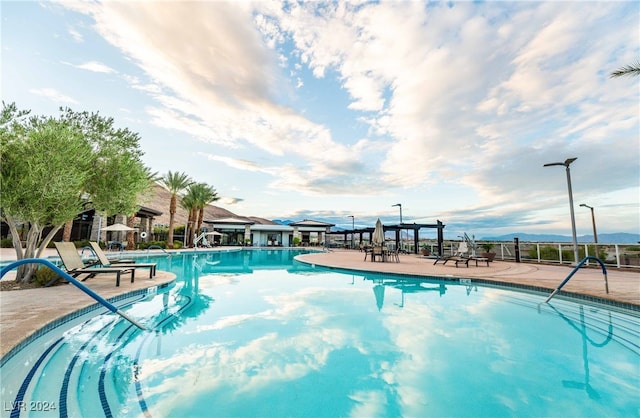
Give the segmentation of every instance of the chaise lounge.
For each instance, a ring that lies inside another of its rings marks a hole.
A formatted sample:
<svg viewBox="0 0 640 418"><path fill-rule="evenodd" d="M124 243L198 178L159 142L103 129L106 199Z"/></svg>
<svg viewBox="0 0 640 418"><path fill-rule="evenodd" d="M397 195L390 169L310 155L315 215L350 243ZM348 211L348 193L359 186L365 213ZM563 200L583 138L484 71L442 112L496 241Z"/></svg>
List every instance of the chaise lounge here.
<svg viewBox="0 0 640 418"><path fill-rule="evenodd" d="M98 274L116 274L116 286L120 286L120 278L122 273L131 273L131 283L133 283L135 279L135 268L129 267L91 267L84 264L74 244L70 242L55 242L54 244L67 273L73 277L77 277L83 274L87 274L86 278L80 280L84 281ZM59 279L53 279L55 280L46 284L50 285Z"/></svg>
<svg viewBox="0 0 640 418"><path fill-rule="evenodd" d="M97 242L90 242L91 247L94 253L98 259L98 263L104 267L114 267L118 268L122 267L143 268L149 268L149 279L153 278L156 274L157 263L136 263L135 260L113 260L108 258L101 248Z"/></svg>

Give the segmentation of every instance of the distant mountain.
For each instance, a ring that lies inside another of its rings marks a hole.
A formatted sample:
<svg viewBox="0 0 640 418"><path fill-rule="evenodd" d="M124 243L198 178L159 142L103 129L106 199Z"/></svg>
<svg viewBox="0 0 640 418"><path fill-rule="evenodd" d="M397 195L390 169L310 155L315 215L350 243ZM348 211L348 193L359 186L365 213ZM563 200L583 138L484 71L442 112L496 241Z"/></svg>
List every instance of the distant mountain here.
<svg viewBox="0 0 640 418"><path fill-rule="evenodd" d="M572 237L571 236L547 234L510 233L505 235L490 237L483 237L482 240L493 241L513 241L514 237L520 238L520 241L539 242L572 242ZM603 234L598 234L598 242L605 244L635 244L640 242L640 234L622 233L608 233ZM583 235L577 237L578 242L585 243L593 242L593 235Z"/></svg>
<svg viewBox="0 0 640 418"><path fill-rule="evenodd" d="M272 223L283 225L288 225L296 221L290 220L283 220L275 219L271 221L274 222Z"/></svg>

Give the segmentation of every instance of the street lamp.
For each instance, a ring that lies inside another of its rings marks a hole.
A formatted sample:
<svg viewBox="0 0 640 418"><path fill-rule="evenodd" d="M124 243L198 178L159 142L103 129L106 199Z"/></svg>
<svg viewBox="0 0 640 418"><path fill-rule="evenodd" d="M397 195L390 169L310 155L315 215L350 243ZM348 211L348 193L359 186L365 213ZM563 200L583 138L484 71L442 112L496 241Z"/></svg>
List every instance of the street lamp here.
<svg viewBox="0 0 640 418"><path fill-rule="evenodd" d="M574 210L572 192L570 172L570 164L577 160L577 156L573 158L569 158L562 162L557 162L544 164L544 167L555 166L564 166L566 170L566 174L567 180L570 210L571 221L572 227L572 235L574 258L574 263L577 264L579 260L576 230Z"/></svg>
<svg viewBox="0 0 640 418"><path fill-rule="evenodd" d="M399 207L400 217L400 226L402 223L402 205L401 203L397 203L397 204L392 205L392 207ZM400 231L400 237L401 241L400 245L400 249L402 249L402 243L403 239L402 234L402 228Z"/></svg>
<svg viewBox="0 0 640 418"><path fill-rule="evenodd" d="M354 215L348 215L352 220L352 226L351 243L352 244L351 246L352 250L354 248L354 244L355 224L355 220Z"/></svg>
<svg viewBox="0 0 640 418"><path fill-rule="evenodd" d="M595 256L599 258L598 248L598 244L597 246L598 241L597 236L595 219L594 210L594 208L588 205L584 204L581 204L578 206L585 207L591 210L592 225L593 229L595 252Z"/></svg>

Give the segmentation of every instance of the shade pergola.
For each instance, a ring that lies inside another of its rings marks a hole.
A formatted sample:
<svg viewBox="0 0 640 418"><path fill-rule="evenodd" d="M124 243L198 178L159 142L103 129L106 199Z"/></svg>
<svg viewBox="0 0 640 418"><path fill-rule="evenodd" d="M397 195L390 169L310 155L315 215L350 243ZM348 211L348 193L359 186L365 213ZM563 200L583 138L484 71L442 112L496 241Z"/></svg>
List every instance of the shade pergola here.
<svg viewBox="0 0 640 418"><path fill-rule="evenodd" d="M432 229L437 229L437 238L438 254L443 254L443 232L445 225L439 220L434 224L401 223L394 225L383 225L384 231L395 231L395 235L396 247L399 247L400 239L400 231L405 230L414 230L414 253L418 254L418 246L419 230L423 228ZM334 231L328 232L329 235L343 235L345 243L349 234L359 234L360 238L360 242L362 242L364 232L365 233L369 233L369 241L372 242L372 235L374 231L374 227L362 228L348 230Z"/></svg>

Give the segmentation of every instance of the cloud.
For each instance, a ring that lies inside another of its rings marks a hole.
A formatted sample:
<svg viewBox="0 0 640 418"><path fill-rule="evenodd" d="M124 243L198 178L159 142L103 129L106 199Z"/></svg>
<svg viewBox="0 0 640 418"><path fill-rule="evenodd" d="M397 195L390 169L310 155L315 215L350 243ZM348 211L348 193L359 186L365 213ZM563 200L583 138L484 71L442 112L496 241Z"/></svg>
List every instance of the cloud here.
<svg viewBox="0 0 640 418"><path fill-rule="evenodd" d="M69 36L70 34L73 39L75 39L73 40L79 43L84 41L83 37L81 33L75 29L71 27L69 27L68 30Z"/></svg>
<svg viewBox="0 0 640 418"><path fill-rule="evenodd" d="M222 203L228 205L232 205L240 203L244 201L246 199L234 197L225 197L221 199L221 201Z"/></svg>
<svg viewBox="0 0 640 418"><path fill-rule="evenodd" d="M148 2L61 3L92 18L95 30L143 72L137 76L124 75L132 87L147 94L155 104L144 109L155 126L178 131L220 148L214 160L238 169L271 176L270 189L317 196L358 194L362 196L420 192L437 189L463 190L468 198L464 208L444 208L441 213L462 213L489 221L479 213L487 206L518 224L527 223L531 211L546 208L549 194L563 196L555 186L562 175L540 167L547 161L579 156L575 171L576 195L585 196L637 186L638 155L625 150L630 138L637 144L640 107L633 89L636 81L608 79L607 69L620 67L619 58L637 56L637 43L629 42L637 31L635 9L627 3L591 3L549 2L437 3L380 1L339 3L317 2L288 3L170 2L159 8ZM293 107L298 102L308 104L325 97L340 97L323 105L328 117ZM347 125L364 124L368 131L357 139L347 137L331 117ZM604 154L608 174L596 169ZM236 149L244 152L246 159L232 157ZM512 204L529 200L529 205Z"/></svg>
<svg viewBox="0 0 640 418"><path fill-rule="evenodd" d="M116 73L117 71L102 63L94 61L90 61L79 65L75 65L76 68L78 68L94 72L103 73Z"/></svg>
<svg viewBox="0 0 640 418"><path fill-rule="evenodd" d="M39 89L30 89L29 91L34 94L40 96L44 97L52 101L62 103L76 104L79 102L72 98L63 94L53 88L41 88Z"/></svg>

